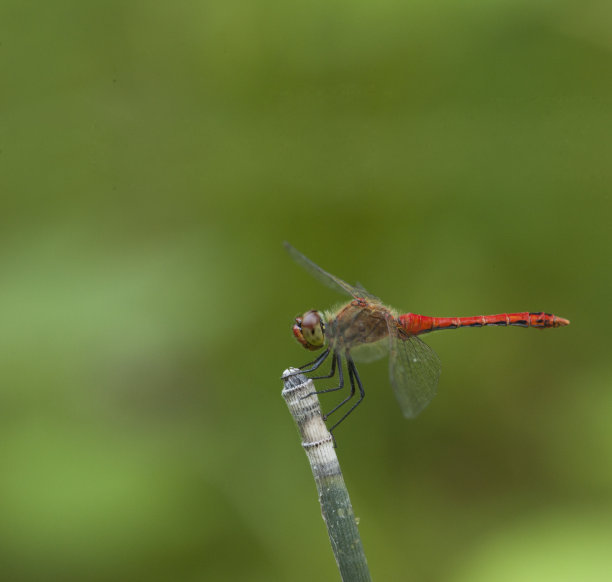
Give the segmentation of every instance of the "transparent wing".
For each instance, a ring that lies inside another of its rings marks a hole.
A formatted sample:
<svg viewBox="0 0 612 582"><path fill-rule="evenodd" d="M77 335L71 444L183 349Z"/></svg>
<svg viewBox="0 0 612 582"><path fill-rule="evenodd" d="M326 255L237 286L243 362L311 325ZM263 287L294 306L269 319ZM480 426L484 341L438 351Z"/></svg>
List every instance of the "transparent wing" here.
<svg viewBox="0 0 612 582"><path fill-rule="evenodd" d="M370 294L360 285L352 286L335 276L325 271L313 262L287 242L285 240L284 245L287 251L295 261L317 279L324 284L338 292L342 293L346 293L356 298L369 298L378 299Z"/></svg>
<svg viewBox="0 0 612 582"><path fill-rule="evenodd" d="M389 343L386 339L372 343L364 344L360 344L350 349L351 358L356 362L361 363L369 363L381 359L389 354Z"/></svg>
<svg viewBox="0 0 612 582"><path fill-rule="evenodd" d="M359 297L368 298L380 301L380 299L376 296L368 292L362 284L358 281L357 281L355 286L356 290L360 293Z"/></svg>
<svg viewBox="0 0 612 582"><path fill-rule="evenodd" d="M403 414L407 418L414 418L427 406L436 394L441 367L437 354L425 343L415 336L400 335L390 322L389 326L390 348L390 356L389 361L391 383Z"/></svg>

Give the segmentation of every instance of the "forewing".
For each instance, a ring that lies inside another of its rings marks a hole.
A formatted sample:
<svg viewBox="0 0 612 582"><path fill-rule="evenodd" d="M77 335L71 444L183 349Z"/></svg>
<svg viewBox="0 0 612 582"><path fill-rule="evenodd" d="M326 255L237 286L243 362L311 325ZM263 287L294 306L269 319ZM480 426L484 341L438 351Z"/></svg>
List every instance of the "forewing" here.
<svg viewBox="0 0 612 582"><path fill-rule="evenodd" d="M398 335L397 329L392 329L390 324L390 356L389 361L391 383L403 414L407 418L414 418L427 406L436 394L441 367L437 354L425 343L415 336Z"/></svg>
<svg viewBox="0 0 612 582"><path fill-rule="evenodd" d="M354 297L364 297L364 292L363 288L354 287L324 270L313 262L287 242L285 240L284 245L287 251L295 261L321 282L331 288L341 293L346 293Z"/></svg>
<svg viewBox="0 0 612 582"><path fill-rule="evenodd" d="M359 297L370 299L380 302L380 299L376 296L370 293L365 289L361 283L357 281L355 287L359 294Z"/></svg>

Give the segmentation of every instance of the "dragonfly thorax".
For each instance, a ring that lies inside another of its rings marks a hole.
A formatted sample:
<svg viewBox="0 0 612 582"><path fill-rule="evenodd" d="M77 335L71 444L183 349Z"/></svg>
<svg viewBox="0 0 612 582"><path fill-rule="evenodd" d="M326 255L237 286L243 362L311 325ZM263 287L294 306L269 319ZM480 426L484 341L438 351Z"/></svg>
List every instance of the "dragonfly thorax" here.
<svg viewBox="0 0 612 582"><path fill-rule="evenodd" d="M293 333L298 342L305 348L313 351L323 348L326 340L325 335L325 323L322 314L315 310L309 310L301 316L296 317L293 327Z"/></svg>

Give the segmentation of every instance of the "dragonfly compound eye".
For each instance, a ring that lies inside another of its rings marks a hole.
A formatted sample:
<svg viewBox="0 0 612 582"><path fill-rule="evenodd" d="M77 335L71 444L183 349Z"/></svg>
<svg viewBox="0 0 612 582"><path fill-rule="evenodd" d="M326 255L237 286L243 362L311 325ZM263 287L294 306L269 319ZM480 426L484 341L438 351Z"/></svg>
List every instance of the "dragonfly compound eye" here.
<svg viewBox="0 0 612 582"><path fill-rule="evenodd" d="M293 327L293 333L296 338L306 349L315 350L322 348L325 343L324 324L320 313L314 310L310 310L301 317L296 317L296 322Z"/></svg>

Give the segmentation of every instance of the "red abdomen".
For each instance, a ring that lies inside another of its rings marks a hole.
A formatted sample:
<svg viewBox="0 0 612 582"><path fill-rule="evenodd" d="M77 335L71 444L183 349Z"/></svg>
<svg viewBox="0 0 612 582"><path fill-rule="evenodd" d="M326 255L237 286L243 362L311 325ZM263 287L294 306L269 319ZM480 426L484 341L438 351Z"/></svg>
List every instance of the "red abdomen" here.
<svg viewBox="0 0 612 582"><path fill-rule="evenodd" d="M413 336L442 329L456 329L462 327L503 326L514 326L544 328L565 326L569 324L569 320L557 316L553 314L541 312L522 312L520 313L510 313L491 315L484 315L469 317L457 317L453 318L441 317L432 317L409 313L398 316L398 320L402 329Z"/></svg>

